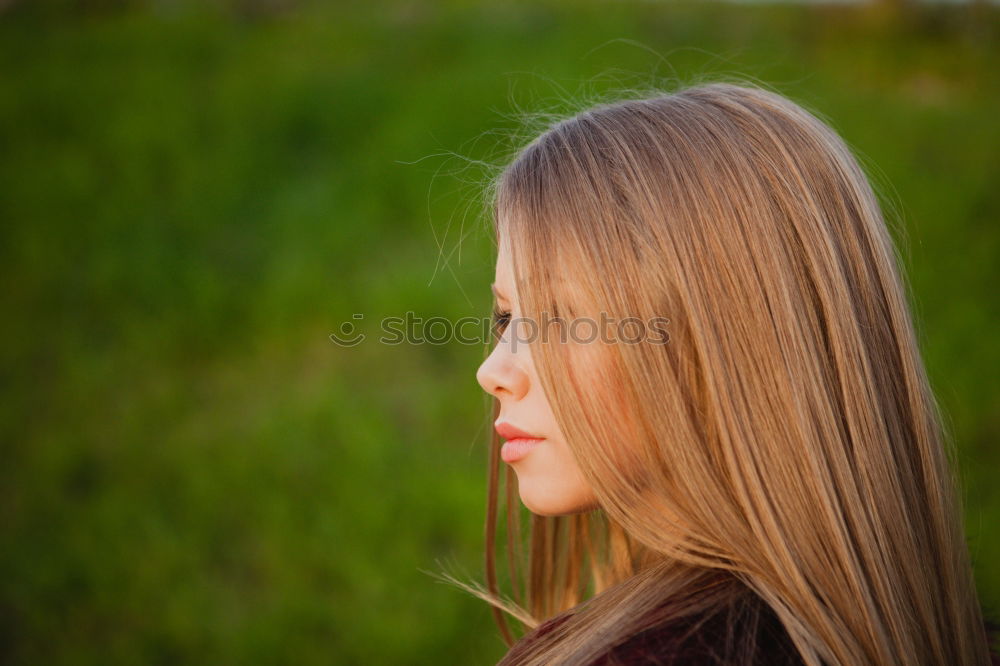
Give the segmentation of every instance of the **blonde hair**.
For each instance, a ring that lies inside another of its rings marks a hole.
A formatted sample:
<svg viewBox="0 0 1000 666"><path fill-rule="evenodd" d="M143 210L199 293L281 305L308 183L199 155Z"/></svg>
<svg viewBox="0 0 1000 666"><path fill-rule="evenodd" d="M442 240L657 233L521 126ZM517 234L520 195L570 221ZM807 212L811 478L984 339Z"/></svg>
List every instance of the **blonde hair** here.
<svg viewBox="0 0 1000 666"><path fill-rule="evenodd" d="M536 343L531 349L542 387L601 509L580 515L530 517L530 557L523 561L516 478L507 467L501 508L497 436L490 446L487 520L486 589L464 586L490 602L508 646L515 642L502 610L531 628L560 612L569 620L519 654L518 664L587 663L612 645L650 625L653 610L673 599L671 618L752 595L777 616L806 664L984 664L989 658L942 421L922 363L899 259L870 182L841 138L816 116L779 94L749 84L707 83L664 94L600 105L555 124L525 147L493 183L495 231L509 236L522 317L542 318L543 313L669 319L668 344L613 344L602 350L609 360L598 377L574 374L573 345ZM507 561L515 599L500 594L495 560L501 512L505 515ZM607 390L619 397L610 410Z"/></svg>

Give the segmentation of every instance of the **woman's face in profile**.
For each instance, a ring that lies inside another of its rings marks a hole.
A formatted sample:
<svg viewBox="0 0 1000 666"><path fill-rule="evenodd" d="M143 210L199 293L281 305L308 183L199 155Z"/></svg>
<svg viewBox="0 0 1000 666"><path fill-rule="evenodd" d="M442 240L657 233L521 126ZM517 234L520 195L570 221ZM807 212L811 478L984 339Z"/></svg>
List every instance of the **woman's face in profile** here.
<svg viewBox="0 0 1000 666"><path fill-rule="evenodd" d="M496 296L496 310L509 316L510 321L493 350L477 371L477 379L483 389L499 400L500 414L494 425L505 441L501 456L514 470L517 475L520 498L528 509L539 515L565 515L597 508L596 498L584 479L559 427L535 371L524 326L516 325L520 313L515 287L509 246L501 237L493 288Z"/></svg>

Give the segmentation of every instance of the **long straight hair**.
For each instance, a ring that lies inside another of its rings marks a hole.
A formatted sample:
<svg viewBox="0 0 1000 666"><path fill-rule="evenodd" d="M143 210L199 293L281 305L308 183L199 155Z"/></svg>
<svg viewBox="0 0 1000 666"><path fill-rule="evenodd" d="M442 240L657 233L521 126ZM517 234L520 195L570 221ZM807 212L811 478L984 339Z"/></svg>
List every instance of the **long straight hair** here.
<svg viewBox="0 0 1000 666"><path fill-rule="evenodd" d="M546 314L668 320L668 342L602 345L600 366L578 373L581 345L532 343L532 354L542 386L584 476L601 504L594 512L563 516L531 515L525 559L515 475L506 468L502 503L498 437L491 438L486 526L486 587L463 586L490 602L507 645L516 643L504 611L530 629L560 612L569 620L518 652L517 664L587 663L616 642L651 625L654 610L671 600L668 621L751 596L777 617L807 664L985 664L989 654L965 539L949 440L923 364L910 312L908 285L876 195L849 148L829 126L792 100L754 85L717 82L600 105L555 123L521 150L491 185L495 231L510 238L521 316L541 320ZM504 546L513 599L499 591L496 550Z"/></svg>

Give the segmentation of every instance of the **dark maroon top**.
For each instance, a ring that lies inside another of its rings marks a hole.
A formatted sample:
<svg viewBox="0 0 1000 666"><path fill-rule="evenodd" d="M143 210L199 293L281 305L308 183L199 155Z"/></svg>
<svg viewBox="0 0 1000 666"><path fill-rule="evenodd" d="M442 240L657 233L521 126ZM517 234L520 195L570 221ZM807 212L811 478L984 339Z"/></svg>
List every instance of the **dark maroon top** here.
<svg viewBox="0 0 1000 666"><path fill-rule="evenodd" d="M768 610L763 612L753 624L746 618L737 621L734 626L724 613L717 613L710 617L651 628L632 636L595 661L594 666L651 666L667 664L748 664L764 666L797 666L804 663L788 634L775 615Z"/></svg>
<svg viewBox="0 0 1000 666"><path fill-rule="evenodd" d="M651 628L638 633L615 645L587 666L641 666L750 664L756 666L787 666L804 664L787 632L771 609L763 605L756 616L744 614L731 616L723 611ZM569 613L562 613L542 623L513 646L503 660L514 664L530 642L546 634L569 618ZM1000 626L987 617L986 630L991 643L995 643ZM991 663L1000 666L1000 658L994 648L991 652Z"/></svg>
<svg viewBox="0 0 1000 666"><path fill-rule="evenodd" d="M588 666L659 666L672 664L699 665L736 663L765 666L796 666L804 664L786 631L771 610L762 604L759 614L744 614L732 615L722 612L687 618L651 628L633 635L612 647ZM570 617L567 612L545 621L515 644L504 658L514 664L529 643L551 631Z"/></svg>

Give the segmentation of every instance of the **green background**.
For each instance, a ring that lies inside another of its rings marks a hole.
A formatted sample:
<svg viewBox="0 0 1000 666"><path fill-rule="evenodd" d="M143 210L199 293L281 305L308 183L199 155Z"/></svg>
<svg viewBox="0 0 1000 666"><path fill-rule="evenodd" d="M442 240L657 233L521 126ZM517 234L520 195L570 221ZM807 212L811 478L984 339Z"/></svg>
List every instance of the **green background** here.
<svg viewBox="0 0 1000 666"><path fill-rule="evenodd" d="M998 321L996 290L1000 252L1000 9L996 5L924 6L683 5L652 2L492 4L425 2L319 4L262 1L203 5L93 1L7 3L0 13L0 348L0 659L23 664L238 663L490 664L505 651L485 604L423 572L449 568L480 574L488 414L473 372L484 355L482 345L379 345L377 323L383 316L484 316L489 309L492 253L479 199L482 185L519 137L518 111L561 111L620 88L676 85L733 76L759 80L822 114L860 154L898 218L926 361L957 442L971 550L984 603L1000 604ZM351 349L327 338L357 312L370 339Z"/></svg>

